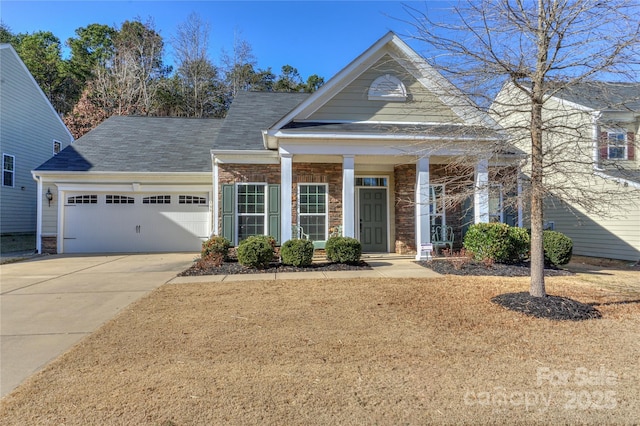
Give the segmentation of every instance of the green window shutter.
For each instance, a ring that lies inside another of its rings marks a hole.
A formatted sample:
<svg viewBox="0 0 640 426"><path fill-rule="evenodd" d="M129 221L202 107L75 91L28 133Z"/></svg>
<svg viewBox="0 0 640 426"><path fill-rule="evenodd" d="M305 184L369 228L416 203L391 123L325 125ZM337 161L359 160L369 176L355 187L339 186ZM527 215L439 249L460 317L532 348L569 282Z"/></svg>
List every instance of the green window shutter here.
<svg viewBox="0 0 640 426"><path fill-rule="evenodd" d="M222 187L222 236L226 238L234 244L235 232L235 186L232 184L224 184Z"/></svg>
<svg viewBox="0 0 640 426"><path fill-rule="evenodd" d="M280 185L275 184L273 185L268 185L268 234L276 239L277 244L281 244L281 233L280 229L281 225L280 216Z"/></svg>

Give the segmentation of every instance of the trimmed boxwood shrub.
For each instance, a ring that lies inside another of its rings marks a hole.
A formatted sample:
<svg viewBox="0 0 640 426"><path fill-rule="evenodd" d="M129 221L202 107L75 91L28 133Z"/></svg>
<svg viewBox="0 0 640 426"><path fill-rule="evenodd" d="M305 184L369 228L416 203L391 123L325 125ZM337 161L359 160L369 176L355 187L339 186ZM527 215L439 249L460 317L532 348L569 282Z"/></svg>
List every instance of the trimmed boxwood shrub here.
<svg viewBox="0 0 640 426"><path fill-rule="evenodd" d="M223 260L227 260L229 249L231 245L229 240L221 236L215 236L202 243L201 258L208 258L214 256L220 256Z"/></svg>
<svg viewBox="0 0 640 426"><path fill-rule="evenodd" d="M273 259L275 241L272 237L259 235L261 236L251 236L242 241L237 248L237 255L239 263L244 266L256 268L266 268Z"/></svg>
<svg viewBox="0 0 640 426"><path fill-rule="evenodd" d="M311 264L314 252L314 247L311 241L303 239L292 239L287 241L281 246L280 253L283 264L295 266L307 266Z"/></svg>
<svg viewBox="0 0 640 426"><path fill-rule="evenodd" d="M465 236L463 244L464 248L472 253L475 260L488 260L500 263L513 263L520 262L528 256L530 244L530 238L526 229L515 227L500 223L482 223L471 225Z"/></svg>
<svg viewBox="0 0 640 426"><path fill-rule="evenodd" d="M325 246L325 250L327 259L332 262L351 264L359 262L362 254L362 247L360 241L349 237L335 236L328 239Z"/></svg>
<svg viewBox="0 0 640 426"><path fill-rule="evenodd" d="M571 238L562 233L556 231L546 230L543 233L543 242L545 263L552 265L558 266L567 264L571 260L573 244Z"/></svg>

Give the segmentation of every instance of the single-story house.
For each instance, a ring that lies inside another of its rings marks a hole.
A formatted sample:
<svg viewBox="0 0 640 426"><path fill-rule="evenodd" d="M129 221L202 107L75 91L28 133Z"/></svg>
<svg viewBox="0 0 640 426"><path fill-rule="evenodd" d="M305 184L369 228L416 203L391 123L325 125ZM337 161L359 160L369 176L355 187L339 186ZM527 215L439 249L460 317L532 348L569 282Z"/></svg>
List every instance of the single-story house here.
<svg viewBox="0 0 640 426"><path fill-rule="evenodd" d="M295 237L301 227L312 241L325 241L332 232L359 239L365 252L415 253L417 258L426 258L436 225L451 225L459 245L465 217L476 223L504 219L519 222L519 215L501 215L499 203L492 202L490 194L492 168L508 164L516 171L522 155L515 149L502 149L495 155L487 155L497 145L504 147L504 137L494 120L474 107L458 90L393 33L387 33L314 93L239 92L224 120L140 117L112 117L32 172L41 187L56 191L51 205L39 200L39 217L42 222L41 249L61 253L199 250L201 241L212 235L223 235L236 244L248 236L258 234L271 235L280 243ZM463 153L471 158L474 171L469 185L475 188L468 212L463 212L463 203L448 204L444 201L453 190L437 179L453 171L447 168L453 158Z"/></svg>

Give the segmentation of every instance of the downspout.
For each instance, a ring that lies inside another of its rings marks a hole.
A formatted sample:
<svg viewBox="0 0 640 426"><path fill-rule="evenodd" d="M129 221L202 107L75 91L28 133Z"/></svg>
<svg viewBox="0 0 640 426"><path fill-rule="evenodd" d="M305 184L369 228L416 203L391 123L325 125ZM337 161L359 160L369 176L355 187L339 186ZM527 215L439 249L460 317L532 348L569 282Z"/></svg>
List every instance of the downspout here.
<svg viewBox="0 0 640 426"><path fill-rule="evenodd" d="M598 172L604 170L600 165L600 158L599 141L598 120L601 118L602 114L599 110L592 113L592 147L593 165L594 171Z"/></svg>
<svg viewBox="0 0 640 426"><path fill-rule="evenodd" d="M37 210L36 233L36 248L37 254L42 254L42 197L43 199L42 182L41 177L36 175L32 175L33 179L37 182Z"/></svg>

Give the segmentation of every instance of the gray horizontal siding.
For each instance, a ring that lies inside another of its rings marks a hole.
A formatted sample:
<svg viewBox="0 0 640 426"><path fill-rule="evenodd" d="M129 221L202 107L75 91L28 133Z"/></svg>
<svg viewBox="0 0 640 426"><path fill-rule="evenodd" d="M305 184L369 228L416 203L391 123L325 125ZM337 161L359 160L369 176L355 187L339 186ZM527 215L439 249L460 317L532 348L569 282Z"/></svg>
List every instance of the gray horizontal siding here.
<svg viewBox="0 0 640 426"><path fill-rule="evenodd" d="M320 121L331 120L350 121L380 121L403 122L436 122L459 123L463 121L448 107L444 104L399 64L388 55L386 55L367 71L366 71L317 111L308 119ZM376 100L368 100L368 88L376 78L386 74L390 74L400 79L406 87L409 97L406 102L392 102Z"/></svg>
<svg viewBox="0 0 640 426"><path fill-rule="evenodd" d="M588 215L576 209L571 208L557 201L545 204L545 221L553 221L555 225L555 230L564 233L573 240L574 248L574 254L578 255L635 261L640 260L640 206L630 206L624 216L620 215L612 218L601 218Z"/></svg>
<svg viewBox="0 0 640 426"><path fill-rule="evenodd" d="M53 156L53 140L59 141L64 149L71 141L71 137L55 112L13 51L8 48L0 48L0 73L2 77L0 84L0 118L2 129L0 133L1 152L15 156L15 187L0 187L0 220L2 233L25 232L36 232L36 196L37 186L31 175L31 171Z"/></svg>

